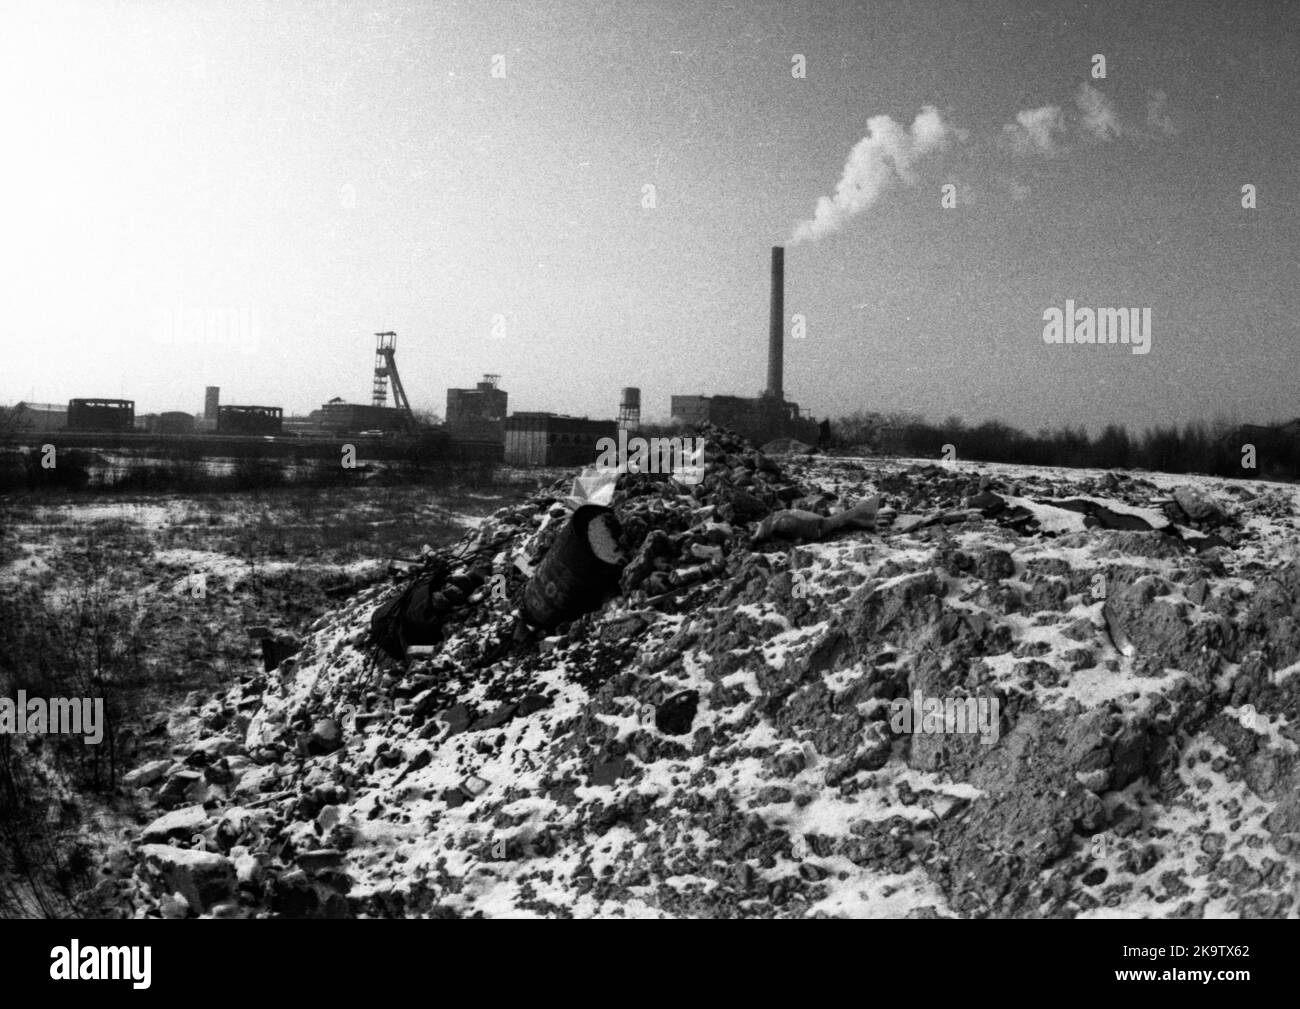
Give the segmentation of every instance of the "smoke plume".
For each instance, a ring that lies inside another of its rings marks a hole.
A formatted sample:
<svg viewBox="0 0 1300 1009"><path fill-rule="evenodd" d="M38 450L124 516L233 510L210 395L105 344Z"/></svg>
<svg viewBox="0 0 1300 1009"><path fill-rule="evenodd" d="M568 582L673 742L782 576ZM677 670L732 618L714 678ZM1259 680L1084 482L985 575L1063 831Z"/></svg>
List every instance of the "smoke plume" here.
<svg viewBox="0 0 1300 1009"><path fill-rule="evenodd" d="M921 166L951 150L967 147L1017 162L1062 156L1084 145L1102 144L1123 137L1149 141L1178 132L1167 112L1167 95L1155 91L1148 100L1145 130L1125 124L1107 96L1090 84L1082 84L1076 93L1072 110L1050 105L1021 111L993 137L973 141L969 132L952 126L933 106L925 106L908 129L885 114L868 119L866 135L852 148L833 195L818 198L811 218L797 223L788 244L817 240L841 229L849 220L871 207L893 186L918 184ZM1015 200L1029 192L1009 168L998 168L994 175Z"/></svg>

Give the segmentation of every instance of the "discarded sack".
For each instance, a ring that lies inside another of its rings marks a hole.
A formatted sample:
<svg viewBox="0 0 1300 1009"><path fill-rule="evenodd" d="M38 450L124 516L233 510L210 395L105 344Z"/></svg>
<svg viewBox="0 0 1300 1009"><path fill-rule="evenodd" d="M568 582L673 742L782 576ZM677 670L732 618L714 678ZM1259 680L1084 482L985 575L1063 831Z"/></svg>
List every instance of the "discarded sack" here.
<svg viewBox="0 0 1300 1009"><path fill-rule="evenodd" d="M572 514L525 587L523 603L524 616L533 625L548 630L596 608L608 593L616 588L625 562L618 547L621 528L611 509L596 505L582 505Z"/></svg>
<svg viewBox="0 0 1300 1009"><path fill-rule="evenodd" d="M402 660L409 646L436 644L441 641L443 617L452 608L450 602L443 593L437 591L438 584L442 581L441 573L420 576L406 586L400 594L377 608L372 615L370 625L370 640L392 658Z"/></svg>
<svg viewBox="0 0 1300 1009"><path fill-rule="evenodd" d="M881 499L877 495L834 515L824 516L802 509L788 509L772 513L760 523L753 537L753 543L759 543L774 538L816 540L832 535L845 528L858 529L874 529Z"/></svg>

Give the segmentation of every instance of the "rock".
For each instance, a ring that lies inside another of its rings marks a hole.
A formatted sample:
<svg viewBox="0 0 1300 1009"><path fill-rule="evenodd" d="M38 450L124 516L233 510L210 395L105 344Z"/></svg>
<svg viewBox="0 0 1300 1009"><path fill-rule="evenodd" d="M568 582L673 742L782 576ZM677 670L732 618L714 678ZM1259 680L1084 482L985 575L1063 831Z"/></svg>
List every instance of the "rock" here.
<svg viewBox="0 0 1300 1009"><path fill-rule="evenodd" d="M202 798L201 791L205 783L203 773L195 770L181 770L170 775L158 794L158 802L164 809L170 809L186 803L194 803Z"/></svg>
<svg viewBox="0 0 1300 1009"><path fill-rule="evenodd" d="M295 859L295 866L310 874L329 869L335 869L342 865L344 857L342 852L336 849L328 848L322 848L298 853Z"/></svg>
<svg viewBox="0 0 1300 1009"><path fill-rule="evenodd" d="M473 722L469 727L469 731L484 731L497 728L505 724L515 716L519 708L519 704L511 702L501 705L490 714L482 717Z"/></svg>
<svg viewBox="0 0 1300 1009"><path fill-rule="evenodd" d="M210 816L201 805L194 805L171 811L157 818L141 831L139 838L143 843L164 843L171 838L178 838L188 842L194 835L203 831L211 821Z"/></svg>
<svg viewBox="0 0 1300 1009"><path fill-rule="evenodd" d="M164 919L175 920L186 918L190 912L190 904L180 892L173 894L164 894L159 900L159 909Z"/></svg>
<svg viewBox="0 0 1300 1009"><path fill-rule="evenodd" d="M697 690L685 690L671 696L657 706L655 713L655 723L659 731L667 735L684 735L690 733L698 706L699 695Z"/></svg>
<svg viewBox="0 0 1300 1009"><path fill-rule="evenodd" d="M240 742L227 736L218 735L197 741L192 748L192 753L203 755L209 761L214 761L221 757L227 756L241 752L244 748Z"/></svg>
<svg viewBox="0 0 1300 1009"><path fill-rule="evenodd" d="M144 764L124 774L122 778L122 783L125 788L132 791L155 784L163 779L172 764L171 760L156 760Z"/></svg>
<svg viewBox="0 0 1300 1009"><path fill-rule="evenodd" d="M519 702L517 713L518 717L525 717L537 711L549 708L553 702L547 696L535 694L524 695Z"/></svg>
<svg viewBox="0 0 1300 1009"><path fill-rule="evenodd" d="M977 558L974 568L974 575L986 581L997 581L1013 577L1015 573L1015 564L1010 553L1004 550L996 549L991 549L982 552Z"/></svg>
<svg viewBox="0 0 1300 1009"><path fill-rule="evenodd" d="M284 917L299 918L318 916L321 906L320 894L310 878L303 870L295 869L270 880L268 884L268 893L271 909Z"/></svg>
<svg viewBox="0 0 1300 1009"><path fill-rule="evenodd" d="M996 515L1007 507L1005 500L998 494L985 490L970 497L967 503L968 507L980 510L983 515L990 517Z"/></svg>
<svg viewBox="0 0 1300 1009"><path fill-rule="evenodd" d="M457 704L443 712L437 717L448 725L451 734L456 734L467 730L472 722L471 714L466 704Z"/></svg>
<svg viewBox="0 0 1300 1009"><path fill-rule="evenodd" d="M307 747L309 755L324 755L335 751L343 745L342 732L341 728L335 718L318 718L313 724Z"/></svg>
<svg viewBox="0 0 1300 1009"><path fill-rule="evenodd" d="M1226 521L1226 516L1222 509L1206 494L1198 488L1190 485L1182 485L1173 491L1174 500L1185 515L1194 522L1216 525Z"/></svg>
<svg viewBox="0 0 1300 1009"><path fill-rule="evenodd" d="M623 758L613 760L598 762L593 768L590 778L590 785L595 786L612 786L620 779L629 775L629 766L627 760Z"/></svg>
<svg viewBox="0 0 1300 1009"><path fill-rule="evenodd" d="M166 893L179 892L191 907L201 913L213 904L228 899L233 895L236 884L236 875L233 863L226 856L211 852L179 848L168 845L146 844L139 851L147 869L162 885Z"/></svg>

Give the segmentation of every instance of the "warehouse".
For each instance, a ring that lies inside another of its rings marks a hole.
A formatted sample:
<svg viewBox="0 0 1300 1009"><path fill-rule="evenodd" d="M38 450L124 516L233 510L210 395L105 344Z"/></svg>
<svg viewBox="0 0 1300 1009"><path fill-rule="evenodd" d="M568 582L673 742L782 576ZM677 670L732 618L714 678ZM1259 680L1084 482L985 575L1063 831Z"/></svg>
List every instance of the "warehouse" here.
<svg viewBox="0 0 1300 1009"><path fill-rule="evenodd" d="M27 402L19 402L15 408L15 425L18 430L33 432L50 432L62 430L67 426L68 416L67 407L61 404L50 404Z"/></svg>
<svg viewBox="0 0 1300 1009"><path fill-rule="evenodd" d="M579 466L593 463L597 455L597 442L602 438L616 438L619 431L614 420L595 420L538 412L513 414L505 423L505 460L508 465L528 465Z"/></svg>

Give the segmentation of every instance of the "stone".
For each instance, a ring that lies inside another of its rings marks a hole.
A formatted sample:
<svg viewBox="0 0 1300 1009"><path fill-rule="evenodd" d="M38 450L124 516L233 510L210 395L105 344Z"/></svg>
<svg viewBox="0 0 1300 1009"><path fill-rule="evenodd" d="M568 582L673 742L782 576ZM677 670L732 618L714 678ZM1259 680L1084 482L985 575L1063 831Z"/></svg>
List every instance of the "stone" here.
<svg viewBox="0 0 1300 1009"><path fill-rule="evenodd" d="M620 779L627 776L629 772L628 762L623 757L614 760L599 762L593 767L590 779L591 786L612 786Z"/></svg>
<svg viewBox="0 0 1300 1009"><path fill-rule="evenodd" d="M1173 491L1174 500L1185 515L1194 522L1217 524L1223 522L1226 518L1224 512L1209 496L1199 489L1190 485L1182 485Z"/></svg>
<svg viewBox="0 0 1300 1009"><path fill-rule="evenodd" d="M467 730L471 724L472 718L468 706L462 703L455 705L441 713L438 718L448 725L450 734L456 734Z"/></svg>
<svg viewBox="0 0 1300 1009"><path fill-rule="evenodd" d="M156 760L144 764L124 774L122 778L122 785L132 791L153 785L162 780L173 763L169 760Z"/></svg>
<svg viewBox="0 0 1300 1009"><path fill-rule="evenodd" d="M690 733L698 707L699 695L696 690L685 690L671 696L655 708L655 726L666 735L684 735Z"/></svg>
<svg viewBox="0 0 1300 1009"><path fill-rule="evenodd" d="M179 892L193 909L201 913L213 904L233 897L236 884L235 866L230 859L217 853L156 844L146 844L139 851L147 870L163 885L166 893Z"/></svg>
<svg viewBox="0 0 1300 1009"><path fill-rule="evenodd" d="M139 836L142 843L164 843L171 838L178 838L188 842L194 835L203 831L211 823L211 818L201 805L193 805L173 810L157 818L142 830Z"/></svg>
<svg viewBox="0 0 1300 1009"><path fill-rule="evenodd" d="M336 849L328 848L322 848L298 853L295 859L295 865L309 874L329 869L335 869L342 865L344 857L342 852Z"/></svg>
<svg viewBox="0 0 1300 1009"><path fill-rule="evenodd" d="M338 722L332 718L321 718L314 721L306 749L310 755L322 755L330 753L338 749L343 745L342 732Z"/></svg>

